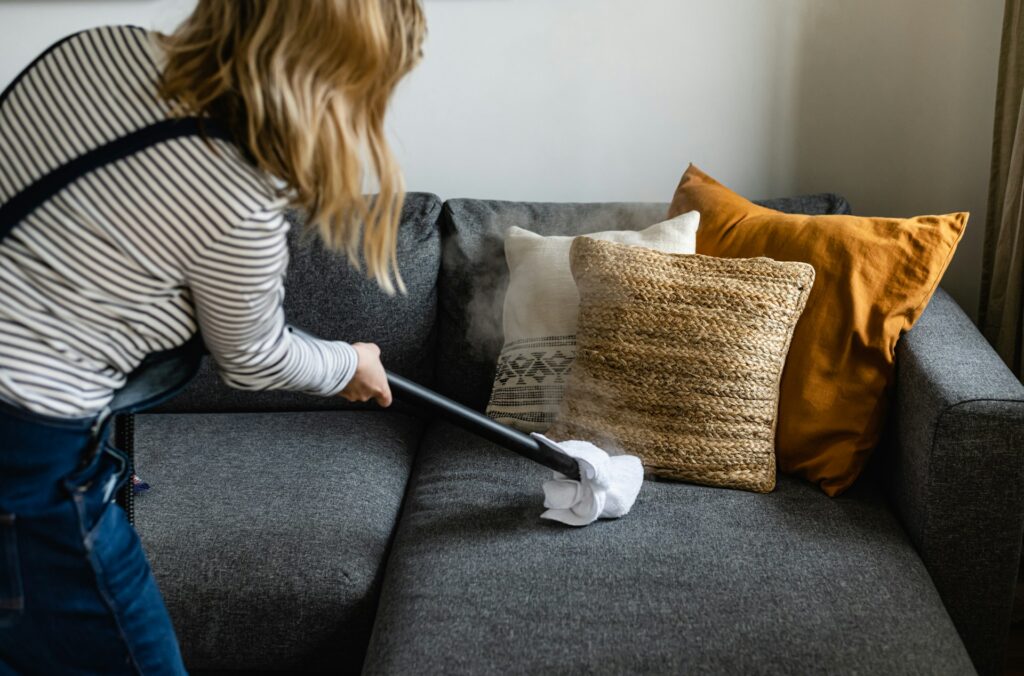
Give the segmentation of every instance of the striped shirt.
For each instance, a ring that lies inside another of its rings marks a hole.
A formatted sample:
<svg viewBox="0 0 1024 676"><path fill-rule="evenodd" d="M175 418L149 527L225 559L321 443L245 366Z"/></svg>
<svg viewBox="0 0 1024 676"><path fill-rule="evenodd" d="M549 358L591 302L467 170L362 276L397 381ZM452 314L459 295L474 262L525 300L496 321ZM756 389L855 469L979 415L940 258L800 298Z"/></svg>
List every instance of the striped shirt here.
<svg viewBox="0 0 1024 676"><path fill-rule="evenodd" d="M291 329L285 322L282 306L287 259L285 204L272 178L255 169L229 142L185 137L159 143L80 177L24 218L0 243L0 398L43 415L84 418L102 410L128 375L148 354L182 345L198 328L226 383L247 390L285 389L332 396L346 385L355 371L358 356L348 343L318 340ZM23 72L0 98L0 204L71 159L127 134L171 117L171 109L157 94L162 55L153 35L136 27L105 27L78 33L52 47Z"/></svg>

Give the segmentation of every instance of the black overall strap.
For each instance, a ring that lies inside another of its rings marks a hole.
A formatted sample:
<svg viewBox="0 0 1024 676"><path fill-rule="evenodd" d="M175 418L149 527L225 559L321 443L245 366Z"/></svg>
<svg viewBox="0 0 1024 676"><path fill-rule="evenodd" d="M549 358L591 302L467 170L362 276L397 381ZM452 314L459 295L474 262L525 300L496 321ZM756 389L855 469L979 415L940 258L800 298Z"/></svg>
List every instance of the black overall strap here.
<svg viewBox="0 0 1024 676"><path fill-rule="evenodd" d="M107 165L130 156L156 144L182 137L198 136L231 140L230 135L219 125L209 118L187 117L165 120L145 127L109 142L77 157L51 171L28 186L0 206L0 240L4 239L11 231L35 210L76 180ZM102 417L106 418L111 413L131 413L156 405L176 393L194 376L199 367L204 347L198 332L183 346L149 355L127 378L126 384L118 390Z"/></svg>
<svg viewBox="0 0 1024 676"><path fill-rule="evenodd" d="M0 240L36 209L77 179L106 165L118 161L159 143L186 136L202 136L230 140L230 136L218 125L208 119L191 117L166 120L144 127L89 151L56 168L23 189L0 206Z"/></svg>

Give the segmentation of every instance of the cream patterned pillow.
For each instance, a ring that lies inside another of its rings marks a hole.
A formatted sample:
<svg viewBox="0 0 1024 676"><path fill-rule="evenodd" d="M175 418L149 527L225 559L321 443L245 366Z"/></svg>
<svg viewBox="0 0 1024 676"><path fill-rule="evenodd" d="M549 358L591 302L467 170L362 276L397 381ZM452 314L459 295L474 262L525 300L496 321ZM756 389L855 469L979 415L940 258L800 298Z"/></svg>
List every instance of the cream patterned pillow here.
<svg viewBox="0 0 1024 676"><path fill-rule="evenodd" d="M505 251L510 273L503 314L504 345L499 357L487 414L496 420L524 431L545 431L553 421L559 409L567 377L575 357L575 338L579 297L570 268L569 254L574 236L542 236L518 227L511 227L505 238ZM590 238L644 247L670 253L694 253L700 213L692 211L639 231L610 231L588 234Z"/></svg>

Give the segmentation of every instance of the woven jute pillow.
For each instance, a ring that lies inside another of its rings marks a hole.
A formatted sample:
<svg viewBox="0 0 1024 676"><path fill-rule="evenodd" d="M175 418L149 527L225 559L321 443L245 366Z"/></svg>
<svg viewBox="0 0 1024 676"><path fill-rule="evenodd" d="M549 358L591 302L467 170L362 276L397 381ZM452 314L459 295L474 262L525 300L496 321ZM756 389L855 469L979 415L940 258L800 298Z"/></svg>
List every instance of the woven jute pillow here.
<svg viewBox="0 0 1024 676"><path fill-rule="evenodd" d="M768 259L724 259L695 255L676 255L580 237L573 242L570 261L581 299L578 318L577 355L556 422L548 433L555 439L585 439L607 449L639 455L650 475L711 485L769 493L774 488L776 475L774 439L781 376L793 332L814 281L814 269L808 264L778 262Z"/></svg>

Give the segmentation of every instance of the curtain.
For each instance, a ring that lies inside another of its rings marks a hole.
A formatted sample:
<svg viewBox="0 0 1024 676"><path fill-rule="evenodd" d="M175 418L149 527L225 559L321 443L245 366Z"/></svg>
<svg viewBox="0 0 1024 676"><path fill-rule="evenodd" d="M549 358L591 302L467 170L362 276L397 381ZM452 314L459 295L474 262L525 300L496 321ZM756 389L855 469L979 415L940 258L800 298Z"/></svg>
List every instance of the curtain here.
<svg viewBox="0 0 1024 676"><path fill-rule="evenodd" d="M985 237L979 322L982 331L1017 376L1024 379L1024 246L1024 0L1006 0L997 92L993 150Z"/></svg>

